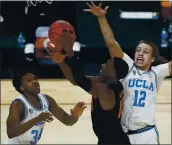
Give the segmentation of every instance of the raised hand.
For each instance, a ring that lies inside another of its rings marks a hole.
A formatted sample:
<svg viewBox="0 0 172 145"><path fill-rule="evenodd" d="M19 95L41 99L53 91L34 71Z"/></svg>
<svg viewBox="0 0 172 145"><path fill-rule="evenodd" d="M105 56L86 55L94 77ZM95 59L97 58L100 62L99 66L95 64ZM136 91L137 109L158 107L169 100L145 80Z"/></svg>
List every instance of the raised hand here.
<svg viewBox="0 0 172 145"><path fill-rule="evenodd" d="M92 1L91 4L87 3L86 3L90 9L85 9L82 11L89 12L90 12L94 15L98 17L100 17L106 15L107 11L109 7L110 6L106 6L103 10L101 7L102 7L102 3L100 3L97 7Z"/></svg>
<svg viewBox="0 0 172 145"><path fill-rule="evenodd" d="M67 30L63 32L62 41L63 45L63 49L61 51L65 53L67 53L65 54L69 57L72 57L74 55L73 48L74 43L76 36L73 38L72 37L70 31Z"/></svg>
<svg viewBox="0 0 172 145"><path fill-rule="evenodd" d="M79 102L75 105L74 109L71 109L71 114L76 117L80 117L82 115L83 111L87 106L86 107L84 102Z"/></svg>
<svg viewBox="0 0 172 145"><path fill-rule="evenodd" d="M64 30L66 31L62 30L62 34L60 38L59 42L57 42L57 44L53 44L51 43L50 47L47 48L47 53L46 58L50 58L51 59L58 64L63 62L66 57L69 56L67 57L72 57L74 54L73 50L73 46L76 36L74 37L72 37L70 31L66 30ZM60 44L58 44L59 43L60 41Z"/></svg>
<svg viewBox="0 0 172 145"><path fill-rule="evenodd" d="M60 52L60 50L56 48L52 43L48 49L47 47L47 53L46 58L48 58L52 59L55 63L59 64L63 62L64 62L64 60L66 57L66 53L64 52Z"/></svg>

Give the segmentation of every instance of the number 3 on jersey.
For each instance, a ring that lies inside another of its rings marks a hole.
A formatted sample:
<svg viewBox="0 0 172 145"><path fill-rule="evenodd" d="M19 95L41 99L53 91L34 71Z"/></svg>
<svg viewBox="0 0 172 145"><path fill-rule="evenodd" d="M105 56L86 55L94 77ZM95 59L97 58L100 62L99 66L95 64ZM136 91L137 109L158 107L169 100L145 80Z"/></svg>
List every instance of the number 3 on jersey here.
<svg viewBox="0 0 172 145"><path fill-rule="evenodd" d="M134 90L134 94L135 93L133 106L142 107L146 106L145 105L145 102L144 102L146 98L146 91L142 91Z"/></svg>
<svg viewBox="0 0 172 145"><path fill-rule="evenodd" d="M40 138L42 134L43 129L42 128L39 134L38 130L32 130L31 134L35 135L33 137L34 141L31 141L30 144L37 144L37 142Z"/></svg>

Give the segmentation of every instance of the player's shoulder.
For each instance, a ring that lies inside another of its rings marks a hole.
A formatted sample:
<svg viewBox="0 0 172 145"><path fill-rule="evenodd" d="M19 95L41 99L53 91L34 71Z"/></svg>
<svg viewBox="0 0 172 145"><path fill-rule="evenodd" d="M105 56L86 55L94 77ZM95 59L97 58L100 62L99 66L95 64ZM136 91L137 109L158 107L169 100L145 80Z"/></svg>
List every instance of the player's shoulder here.
<svg viewBox="0 0 172 145"><path fill-rule="evenodd" d="M163 63L165 64L161 64L154 66L152 66L151 69L155 71L165 69L163 68L167 65L168 67L168 63Z"/></svg>
<svg viewBox="0 0 172 145"><path fill-rule="evenodd" d="M25 108L25 103L22 98L22 96L17 96L12 102L10 108L15 108L16 110L16 108L20 110L23 110L24 106Z"/></svg>
<svg viewBox="0 0 172 145"><path fill-rule="evenodd" d="M86 78L88 78L92 83L93 84L97 84L99 81L99 76L86 76Z"/></svg>
<svg viewBox="0 0 172 145"><path fill-rule="evenodd" d="M23 95L17 95L19 96L15 97L11 104L13 104L17 102L22 102L20 103L25 102L25 99L23 97Z"/></svg>

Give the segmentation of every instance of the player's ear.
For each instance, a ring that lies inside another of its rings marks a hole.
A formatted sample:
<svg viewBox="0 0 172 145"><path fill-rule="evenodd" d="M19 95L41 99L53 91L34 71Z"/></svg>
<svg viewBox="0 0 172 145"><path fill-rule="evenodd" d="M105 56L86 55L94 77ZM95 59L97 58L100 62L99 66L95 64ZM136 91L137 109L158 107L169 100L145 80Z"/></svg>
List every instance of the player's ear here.
<svg viewBox="0 0 172 145"><path fill-rule="evenodd" d="M22 86L20 86L20 90L24 91L24 87Z"/></svg>
<svg viewBox="0 0 172 145"><path fill-rule="evenodd" d="M155 57L153 57L151 61L153 63L155 59Z"/></svg>

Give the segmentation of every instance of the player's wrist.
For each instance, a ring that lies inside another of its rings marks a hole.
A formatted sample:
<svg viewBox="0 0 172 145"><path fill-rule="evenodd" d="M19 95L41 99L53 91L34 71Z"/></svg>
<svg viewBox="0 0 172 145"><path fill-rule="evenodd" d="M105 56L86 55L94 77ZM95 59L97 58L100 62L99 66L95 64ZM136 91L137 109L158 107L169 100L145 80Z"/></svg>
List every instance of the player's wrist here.
<svg viewBox="0 0 172 145"><path fill-rule="evenodd" d="M75 114L71 114L72 118L78 120L79 119L80 115Z"/></svg>
<svg viewBox="0 0 172 145"><path fill-rule="evenodd" d="M33 119L35 123L37 123L41 121L39 116L38 116Z"/></svg>
<svg viewBox="0 0 172 145"><path fill-rule="evenodd" d="M105 15L106 14L98 16L97 15L98 20L101 20L106 18Z"/></svg>

